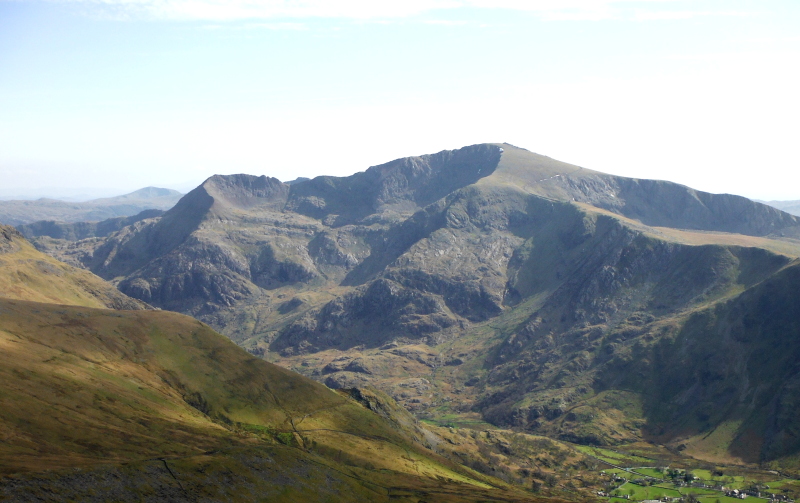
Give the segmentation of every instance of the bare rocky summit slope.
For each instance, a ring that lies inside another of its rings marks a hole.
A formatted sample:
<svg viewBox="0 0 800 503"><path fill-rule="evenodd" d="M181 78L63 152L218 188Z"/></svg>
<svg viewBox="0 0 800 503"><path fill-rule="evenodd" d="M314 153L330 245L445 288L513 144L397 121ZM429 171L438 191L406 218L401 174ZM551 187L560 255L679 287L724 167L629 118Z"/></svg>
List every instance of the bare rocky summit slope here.
<svg viewBox="0 0 800 503"><path fill-rule="evenodd" d="M293 368L334 387L374 383L421 417L487 421L575 441L606 444L657 437L660 442L688 445L724 422L739 421L744 435L759 439L747 456L736 450L734 438L720 439L735 457L767 460L786 455L773 441L796 426L760 416L760 423L735 405L748 392L723 394L703 402L725 413L703 414L681 402L702 400L679 385L660 402L647 402L660 381L654 370L661 365L677 365L685 376L703 372L706 360L662 358L664 345L680 334L717 340L730 351L730 338L687 331L699 313L745 298L800 256L800 218L738 196L709 194L669 182L616 177L567 164L505 144L482 144L425 156L400 159L345 178L322 177L285 184L273 178L244 175L212 177L160 217L140 221L104 238L82 240L47 251L115 282L122 292L153 305L197 316L255 354ZM762 400L781 400L782 394L760 374L749 381ZM722 383L745 375L733 362L722 364ZM666 410L682 411L668 420L685 428L665 428ZM787 338L797 333L790 323Z"/></svg>

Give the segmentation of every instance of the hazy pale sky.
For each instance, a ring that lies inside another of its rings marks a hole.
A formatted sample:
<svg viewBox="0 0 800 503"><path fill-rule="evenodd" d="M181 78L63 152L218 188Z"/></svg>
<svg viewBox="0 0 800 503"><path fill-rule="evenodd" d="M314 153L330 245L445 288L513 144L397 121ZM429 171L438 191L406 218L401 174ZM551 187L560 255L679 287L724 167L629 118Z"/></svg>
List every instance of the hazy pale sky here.
<svg viewBox="0 0 800 503"><path fill-rule="evenodd" d="M729 192L762 199L800 199L800 3L796 0L425 0L385 1L339 0L96 0L0 1L0 197L110 195L152 185L188 190L212 174L243 172L289 180L300 176L347 175L402 156L425 154L476 143L505 141L566 162L620 175L671 180L712 192Z"/></svg>

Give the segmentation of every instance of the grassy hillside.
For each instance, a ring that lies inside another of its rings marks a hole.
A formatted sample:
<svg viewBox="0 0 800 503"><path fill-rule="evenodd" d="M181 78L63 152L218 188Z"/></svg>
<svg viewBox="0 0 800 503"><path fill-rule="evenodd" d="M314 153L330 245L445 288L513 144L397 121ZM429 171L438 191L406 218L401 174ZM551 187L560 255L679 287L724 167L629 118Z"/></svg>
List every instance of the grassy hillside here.
<svg viewBox="0 0 800 503"><path fill-rule="evenodd" d="M77 305L89 307L124 309L142 309L146 307L144 303L123 294L111 285L88 271L68 265L38 251L15 229L7 226L0 226L0 291L0 297L49 303Z"/></svg>
<svg viewBox="0 0 800 503"><path fill-rule="evenodd" d="M98 499L129 490L133 500L173 489L185 498L229 496L244 501L264 490L278 501L328 497L335 501L388 500L390 495L417 495L437 501L472 501L490 498L500 501L522 501L530 498L500 481L481 475L433 453L406 436L411 430L365 408L361 403L315 382L251 356L203 324L179 314L149 311L111 311L0 299L0 436L0 474L22 474L0 482L1 494L23 497L57 490L63 500L96 495ZM239 481L243 486L215 487L212 481ZM45 476L24 473L57 470ZM63 472L67 468L84 467L81 472Z"/></svg>

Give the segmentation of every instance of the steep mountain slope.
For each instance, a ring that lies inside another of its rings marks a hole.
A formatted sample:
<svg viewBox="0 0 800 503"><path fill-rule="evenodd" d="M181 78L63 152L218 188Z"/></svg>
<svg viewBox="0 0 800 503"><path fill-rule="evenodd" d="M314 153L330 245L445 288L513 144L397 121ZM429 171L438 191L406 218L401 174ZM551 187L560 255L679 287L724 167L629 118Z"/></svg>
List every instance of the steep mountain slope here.
<svg viewBox="0 0 800 503"><path fill-rule="evenodd" d="M174 190L154 187L147 187L124 195L81 202L69 202L51 199L0 201L0 223L13 226L48 220L71 223L78 222L96 222L112 218L132 216L145 210L152 209L166 210L172 207L181 198L182 194Z"/></svg>
<svg viewBox="0 0 800 503"><path fill-rule="evenodd" d="M738 196L709 194L668 182L617 177L570 165L505 144L485 144L387 163L346 178L321 177L286 185L272 178L243 175L211 177L160 218L139 222L104 239L76 243L52 253L72 260L117 283L121 291L154 305L198 316L253 352L337 387L374 383L420 417L482 420L570 440L594 443L611 443L656 437L668 443L713 430L730 416L712 414L707 422L659 433L669 400L647 405L656 376L628 363L683 329L696 312L737 298L777 274L800 254L800 218ZM766 443L749 460L784 456ZM681 373L701 372L696 361L680 362ZM689 407L671 422L689 425ZM763 424L755 435L762 439L772 435ZM743 458L733 445L726 455ZM794 423L781 423L780 431L794 429Z"/></svg>
<svg viewBox="0 0 800 503"><path fill-rule="evenodd" d="M798 393L800 350L796 341L800 330L800 262L794 261L791 265L736 298L693 314L673 337L662 339L653 350L654 359L660 359L665 366L657 372L652 371L655 386L647 391L654 393L646 406L653 411L653 433L663 436L679 430L683 436L691 432L699 434L686 440L689 452L703 449L705 443L728 449L744 459L773 459L797 454L800 449L800 432L798 428L800 397ZM666 409L655 405L660 401L675 404L671 417ZM630 373L648 371L646 364ZM679 368L692 369L692 373L678 372ZM710 435L698 435L711 430Z"/></svg>
<svg viewBox="0 0 800 503"><path fill-rule="evenodd" d="M698 458L724 463L736 459L757 463L789 457L778 465L797 467L798 433L797 361L800 354L800 307L796 301L800 292L800 262L796 260L733 298L707 305L678 317L657 318L640 311L604 334L595 326L556 335L541 330L546 324L544 310L501 346L496 357L504 363L493 368L487 381L497 391L484 396L483 412L499 424L512 424L552 435L592 443L604 443L637 438L640 427L644 437L660 443L666 442ZM516 381L508 387L497 386L505 380Z"/></svg>

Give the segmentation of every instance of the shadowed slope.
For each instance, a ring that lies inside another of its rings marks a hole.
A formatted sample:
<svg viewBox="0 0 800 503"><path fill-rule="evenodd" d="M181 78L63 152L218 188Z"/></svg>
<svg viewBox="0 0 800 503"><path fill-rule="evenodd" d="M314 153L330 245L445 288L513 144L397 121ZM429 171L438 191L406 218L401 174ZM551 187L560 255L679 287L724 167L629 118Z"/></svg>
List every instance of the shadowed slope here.
<svg viewBox="0 0 800 503"><path fill-rule="evenodd" d="M798 454L800 446L800 349L800 262L796 262L732 300L694 314L673 337L663 339L653 350L653 361L661 362L660 369L637 369L630 373L651 372L655 386L646 389L651 399L645 403L652 415L652 432L663 438L677 437L687 443L689 453L698 456L727 454L753 462L767 461ZM630 362L635 368L642 363Z"/></svg>

